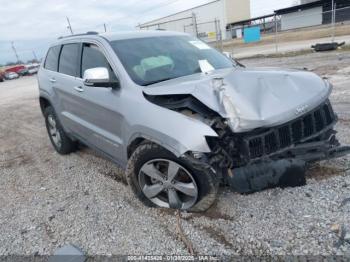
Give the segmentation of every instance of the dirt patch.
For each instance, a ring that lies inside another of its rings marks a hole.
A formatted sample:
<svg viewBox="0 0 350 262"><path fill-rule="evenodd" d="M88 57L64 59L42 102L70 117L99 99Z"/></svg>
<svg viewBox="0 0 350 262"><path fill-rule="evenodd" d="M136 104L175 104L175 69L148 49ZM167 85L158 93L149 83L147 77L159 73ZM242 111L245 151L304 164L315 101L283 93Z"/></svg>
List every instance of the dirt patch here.
<svg viewBox="0 0 350 262"><path fill-rule="evenodd" d="M340 118L338 118L339 123L345 124L346 125L350 125L350 119Z"/></svg>
<svg viewBox="0 0 350 262"><path fill-rule="evenodd" d="M118 182L120 182L125 185L127 185L127 182L125 178L121 173L120 175L120 172L113 170L106 170L108 171L101 169L98 171L105 176L110 177L114 180Z"/></svg>
<svg viewBox="0 0 350 262"><path fill-rule="evenodd" d="M342 169L338 167L324 166L317 164L307 170L307 176L308 178L312 178L319 181L320 180L324 180L328 178L333 176L337 176L342 174L347 170Z"/></svg>
<svg viewBox="0 0 350 262"><path fill-rule="evenodd" d="M311 70L311 71L316 73L322 76L327 75L329 75L334 74L338 72L339 68L337 65L324 65L317 67Z"/></svg>
<svg viewBox="0 0 350 262"><path fill-rule="evenodd" d="M6 168L17 167L25 165L32 163L32 159L30 156L26 155L19 155L12 158L3 160L0 160L0 168Z"/></svg>
<svg viewBox="0 0 350 262"><path fill-rule="evenodd" d="M208 235L219 243L230 249L235 249L235 246L225 238L225 233L217 229L210 226L196 226L198 225L194 226L206 232Z"/></svg>

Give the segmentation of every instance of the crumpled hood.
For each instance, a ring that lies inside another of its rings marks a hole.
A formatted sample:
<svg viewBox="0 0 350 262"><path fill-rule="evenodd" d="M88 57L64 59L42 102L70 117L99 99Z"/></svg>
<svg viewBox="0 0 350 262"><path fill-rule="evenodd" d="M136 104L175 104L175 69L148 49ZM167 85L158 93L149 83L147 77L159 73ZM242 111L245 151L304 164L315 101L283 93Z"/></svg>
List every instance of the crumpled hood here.
<svg viewBox="0 0 350 262"><path fill-rule="evenodd" d="M328 97L331 91L330 85L314 73L305 71L291 70L282 70L270 68L238 68L218 70L207 74L198 74L175 79L150 86L144 89L145 94L152 95L191 94L211 109L219 113L222 117L227 118L228 116L216 93L213 88L212 83L213 78L223 78L224 87L226 93L230 98L235 109L239 123L235 128L234 132L242 132L261 127L268 127L278 125L292 120L316 107Z"/></svg>

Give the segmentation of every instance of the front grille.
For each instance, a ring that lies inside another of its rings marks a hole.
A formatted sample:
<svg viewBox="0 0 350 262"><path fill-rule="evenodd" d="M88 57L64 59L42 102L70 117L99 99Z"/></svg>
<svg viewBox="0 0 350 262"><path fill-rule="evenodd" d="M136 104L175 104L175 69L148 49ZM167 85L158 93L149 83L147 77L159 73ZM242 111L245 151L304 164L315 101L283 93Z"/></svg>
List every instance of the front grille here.
<svg viewBox="0 0 350 262"><path fill-rule="evenodd" d="M304 115L297 119L277 127L271 128L258 135L249 136L245 138L250 158L253 159L272 154L278 151L286 148L294 144L297 144L316 136L324 130L333 125L336 120L336 117L332 109L331 103L327 100L326 102L314 110Z"/></svg>

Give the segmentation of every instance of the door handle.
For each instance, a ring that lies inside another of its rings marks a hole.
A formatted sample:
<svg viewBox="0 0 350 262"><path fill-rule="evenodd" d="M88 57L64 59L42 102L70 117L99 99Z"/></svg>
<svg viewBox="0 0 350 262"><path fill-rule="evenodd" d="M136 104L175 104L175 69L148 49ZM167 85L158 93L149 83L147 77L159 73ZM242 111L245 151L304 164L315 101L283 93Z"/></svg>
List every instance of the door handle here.
<svg viewBox="0 0 350 262"><path fill-rule="evenodd" d="M52 83L55 83L56 81L56 79L54 78L52 78L48 80Z"/></svg>
<svg viewBox="0 0 350 262"><path fill-rule="evenodd" d="M85 90L80 86L75 86L74 89L79 92L83 92Z"/></svg>

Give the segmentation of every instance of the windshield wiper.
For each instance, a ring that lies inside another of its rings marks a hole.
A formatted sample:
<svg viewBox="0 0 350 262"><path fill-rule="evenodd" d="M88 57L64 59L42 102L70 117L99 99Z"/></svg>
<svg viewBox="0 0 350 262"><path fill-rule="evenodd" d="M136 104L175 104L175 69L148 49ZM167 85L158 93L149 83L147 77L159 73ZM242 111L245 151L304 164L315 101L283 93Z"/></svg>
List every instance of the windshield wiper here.
<svg viewBox="0 0 350 262"><path fill-rule="evenodd" d="M171 77L162 79L149 82L148 82L143 86L146 86L162 82L173 79L175 78L169 78Z"/></svg>

